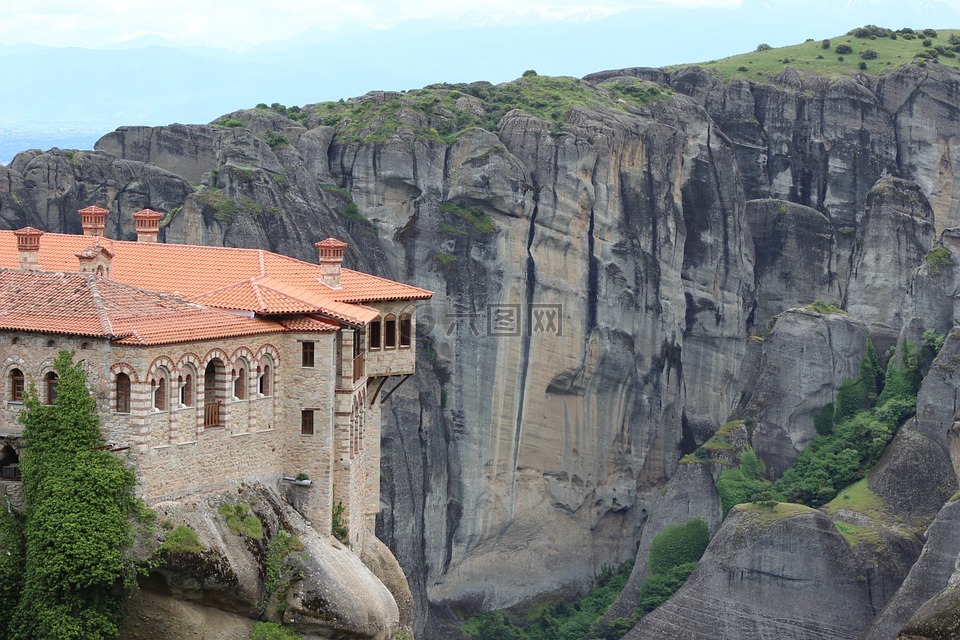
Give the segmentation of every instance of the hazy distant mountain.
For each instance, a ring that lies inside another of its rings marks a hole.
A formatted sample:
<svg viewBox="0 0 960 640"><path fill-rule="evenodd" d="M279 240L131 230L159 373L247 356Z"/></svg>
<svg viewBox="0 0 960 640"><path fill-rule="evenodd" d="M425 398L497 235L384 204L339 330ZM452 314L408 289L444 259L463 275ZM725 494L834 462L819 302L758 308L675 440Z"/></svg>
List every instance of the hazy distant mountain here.
<svg viewBox="0 0 960 640"><path fill-rule="evenodd" d="M531 16L516 16L510 21L481 25L470 13L457 20L414 20L383 31L359 27L347 32L308 31L284 41L264 43L242 53L200 46L188 47L154 36L94 49L0 45L0 65L4 70L4 90L0 96L0 162L8 162L14 151L11 130L30 147L68 146L62 132L52 131L70 123L107 132L121 125L208 122L229 111L264 103L302 104L360 95L372 89L410 89L438 82L507 81L532 68L542 74L579 76L602 69L632 66L658 66L719 58L753 49L760 41L776 46L839 35L822 32L820 17L832 16L846 23L847 29L873 22L885 26L933 26L943 28L960 25L960 12L945 4L926 2L922 5L892 1L840 3L823 0L780 2L773 9L760 0L748 0L738 9L704 9L696 11L666 8L633 10L606 17L575 13L570 20L530 24ZM24 124L32 131L46 131L38 137L26 136Z"/></svg>

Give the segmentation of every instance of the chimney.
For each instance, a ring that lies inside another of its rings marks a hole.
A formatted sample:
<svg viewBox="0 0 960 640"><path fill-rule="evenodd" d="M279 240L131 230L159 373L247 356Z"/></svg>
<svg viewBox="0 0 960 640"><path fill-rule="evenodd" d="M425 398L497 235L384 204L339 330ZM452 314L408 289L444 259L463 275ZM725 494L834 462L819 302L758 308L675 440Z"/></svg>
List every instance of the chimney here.
<svg viewBox="0 0 960 640"><path fill-rule="evenodd" d="M40 238L44 232L30 226L14 231L17 241L17 245L19 256L19 268L22 270L39 270L39 252Z"/></svg>
<svg viewBox="0 0 960 640"><path fill-rule="evenodd" d="M82 274L91 274L102 277L109 278L111 270L113 253L105 247L99 244L99 238L96 237L93 245L80 252L75 254L79 260L79 272Z"/></svg>
<svg viewBox="0 0 960 640"><path fill-rule="evenodd" d="M320 282L333 289L341 289L341 268L344 250L348 244L334 238L328 238L315 244L318 250L319 262L321 269Z"/></svg>
<svg viewBox="0 0 960 640"><path fill-rule="evenodd" d="M138 237L136 241L146 243L156 243L158 239L159 227L159 223L164 214L148 209L143 209L133 214Z"/></svg>
<svg viewBox="0 0 960 640"><path fill-rule="evenodd" d="M105 219L109 212L108 210L95 206L90 206L78 211L79 215L81 216L84 235L91 236L102 236L105 226Z"/></svg>

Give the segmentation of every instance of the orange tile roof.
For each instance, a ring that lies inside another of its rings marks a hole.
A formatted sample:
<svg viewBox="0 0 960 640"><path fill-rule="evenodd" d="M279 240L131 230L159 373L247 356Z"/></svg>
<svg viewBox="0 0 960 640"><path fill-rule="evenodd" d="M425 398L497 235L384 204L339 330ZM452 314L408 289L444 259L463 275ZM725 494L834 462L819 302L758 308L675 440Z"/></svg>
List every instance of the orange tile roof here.
<svg viewBox="0 0 960 640"><path fill-rule="evenodd" d="M294 317L281 319L278 321L291 331L302 332L330 332L339 329L339 325L332 323L320 318L309 316L298 316Z"/></svg>
<svg viewBox="0 0 960 640"><path fill-rule="evenodd" d="M332 289L320 281L321 269L319 264L310 263L263 250L160 243L144 243L100 238L100 244L113 253L111 274L114 279L147 290L167 292L188 299L206 298L204 304L257 311L266 303L267 309L284 297L319 306L308 311L324 312L323 306L335 302L351 304L403 299L420 300L432 298L433 293L427 290L348 269L341 270L342 289ZM75 272L78 268L76 254L92 245L92 237L68 234L44 233L40 241L39 268L49 271ZM0 230L0 267L15 268L19 266L15 232ZM266 287L276 291L279 297L260 302L248 281L269 277L275 284ZM368 314L331 305L329 316L360 319ZM238 287L232 295L224 293L232 287Z"/></svg>
<svg viewBox="0 0 960 640"><path fill-rule="evenodd" d="M244 317L178 299L168 295L145 291L113 280L80 274L0 269L0 329L8 329L72 335L108 337L122 344L147 345L194 341L213 338L282 332L286 330L281 324L265 320Z"/></svg>

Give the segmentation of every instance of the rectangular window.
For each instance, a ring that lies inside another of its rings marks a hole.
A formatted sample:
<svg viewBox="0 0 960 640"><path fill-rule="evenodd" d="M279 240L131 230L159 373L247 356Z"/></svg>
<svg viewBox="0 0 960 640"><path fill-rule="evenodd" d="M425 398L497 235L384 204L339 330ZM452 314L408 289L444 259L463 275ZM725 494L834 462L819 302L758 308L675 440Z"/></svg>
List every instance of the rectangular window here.
<svg viewBox="0 0 960 640"><path fill-rule="evenodd" d="M381 333L382 325L380 320L376 320L370 324L370 349L372 350L381 348L382 341L381 340Z"/></svg>
<svg viewBox="0 0 960 640"><path fill-rule="evenodd" d="M385 328L384 335L386 348L396 348L396 321L393 317L385 321Z"/></svg>
<svg viewBox="0 0 960 640"><path fill-rule="evenodd" d="M314 410L301 410L301 435L314 435Z"/></svg>
<svg viewBox="0 0 960 640"><path fill-rule="evenodd" d="M401 316L399 323L399 329L400 335L399 339L400 343L400 347L411 347L411 338L412 324L410 316Z"/></svg>
<svg viewBox="0 0 960 640"><path fill-rule="evenodd" d="M302 367L314 367L315 357L314 342L302 342Z"/></svg>

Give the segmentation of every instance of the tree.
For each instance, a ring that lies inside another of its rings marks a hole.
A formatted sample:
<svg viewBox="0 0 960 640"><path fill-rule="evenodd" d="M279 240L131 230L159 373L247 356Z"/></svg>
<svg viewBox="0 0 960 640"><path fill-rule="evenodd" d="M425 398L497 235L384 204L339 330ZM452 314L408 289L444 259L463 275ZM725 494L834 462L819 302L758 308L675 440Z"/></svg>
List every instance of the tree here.
<svg viewBox="0 0 960 640"><path fill-rule="evenodd" d="M134 539L134 520L145 521L149 513L134 494L135 472L103 447L103 441L95 411L95 402L87 389L85 372L73 362L71 352L61 352L53 366L59 377L58 395L53 405L41 404L33 387L26 392L21 419L27 444L19 460L24 484L25 512L24 532L26 555L23 591L14 614L11 637L20 640L57 638L63 640L116 638L119 633L123 589L135 586L136 566L131 550Z"/></svg>

